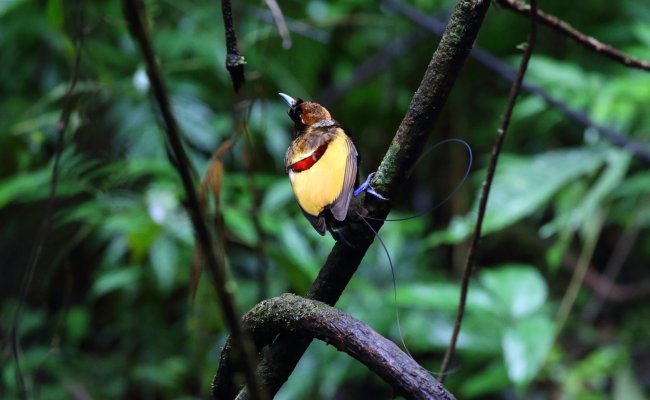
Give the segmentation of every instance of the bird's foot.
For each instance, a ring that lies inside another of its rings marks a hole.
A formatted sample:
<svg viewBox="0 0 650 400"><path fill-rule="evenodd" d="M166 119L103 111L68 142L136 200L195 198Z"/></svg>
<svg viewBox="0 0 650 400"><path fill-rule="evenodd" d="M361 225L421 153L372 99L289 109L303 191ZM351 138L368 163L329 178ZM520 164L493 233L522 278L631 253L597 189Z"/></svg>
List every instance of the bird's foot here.
<svg viewBox="0 0 650 400"><path fill-rule="evenodd" d="M376 192L370 183L375 173L374 171L373 173L369 174L367 178L364 183L359 186L353 193L354 197L357 197L361 192L366 191L367 193L372 195L382 200L389 200L389 199Z"/></svg>

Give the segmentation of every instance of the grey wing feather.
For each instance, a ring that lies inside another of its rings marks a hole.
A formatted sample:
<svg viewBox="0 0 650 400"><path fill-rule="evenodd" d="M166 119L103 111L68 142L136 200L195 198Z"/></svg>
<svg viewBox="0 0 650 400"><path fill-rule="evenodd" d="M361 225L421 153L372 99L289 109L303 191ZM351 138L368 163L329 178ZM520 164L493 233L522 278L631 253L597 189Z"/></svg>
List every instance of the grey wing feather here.
<svg viewBox="0 0 650 400"><path fill-rule="evenodd" d="M327 228L325 218L321 212L321 215L316 217L311 215L306 212L300 208L307 219L317 231L321 236L324 236Z"/></svg>
<svg viewBox="0 0 650 400"><path fill-rule="evenodd" d="M351 139L346 134L346 144L349 150L347 158L343 186L341 192L330 208L332 214L336 220L341 221L345 220L348 210L350 201L354 190L354 186L357 176L357 163L358 153Z"/></svg>

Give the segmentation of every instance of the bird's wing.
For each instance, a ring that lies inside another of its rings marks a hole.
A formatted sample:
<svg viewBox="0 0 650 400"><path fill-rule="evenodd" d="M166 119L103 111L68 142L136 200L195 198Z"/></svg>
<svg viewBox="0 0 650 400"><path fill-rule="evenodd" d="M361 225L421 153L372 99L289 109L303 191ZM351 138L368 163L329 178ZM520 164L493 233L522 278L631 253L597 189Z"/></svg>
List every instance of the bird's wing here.
<svg viewBox="0 0 650 400"><path fill-rule="evenodd" d="M348 151L342 188L340 193L330 207L330 211L336 220L342 221L346 218L350 202L354 189L354 185L357 178L357 173L358 153L350 137L340 128L337 129L337 134L343 137Z"/></svg>
<svg viewBox="0 0 650 400"><path fill-rule="evenodd" d="M300 207L302 212L318 233L322 236L324 236L327 228L325 218L323 214L321 214L318 216L314 216L308 213Z"/></svg>

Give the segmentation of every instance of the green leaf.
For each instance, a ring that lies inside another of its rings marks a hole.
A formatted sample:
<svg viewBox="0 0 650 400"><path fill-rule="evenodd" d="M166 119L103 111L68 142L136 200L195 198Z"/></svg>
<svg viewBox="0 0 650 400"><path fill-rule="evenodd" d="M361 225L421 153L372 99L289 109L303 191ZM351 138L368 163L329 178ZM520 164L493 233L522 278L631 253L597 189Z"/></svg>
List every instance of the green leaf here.
<svg viewBox="0 0 650 400"><path fill-rule="evenodd" d="M623 367L618 369L614 378L614 385L612 398L615 400L645 400L648 398L644 395L643 386L639 381L629 363Z"/></svg>
<svg viewBox="0 0 650 400"><path fill-rule="evenodd" d="M431 309L441 311L454 312L458 306L460 291L459 285L455 283L434 283L416 283L400 285L397 290L397 305L400 307L407 307ZM494 306L492 298L482 289L474 286L468 293L467 304L467 309L490 309ZM392 292L390 295L392 302Z"/></svg>
<svg viewBox="0 0 650 400"><path fill-rule="evenodd" d="M90 321L88 313L86 309L82 307L73 307L67 312L66 330L67 338L74 342L79 342L84 338L88 331Z"/></svg>
<svg viewBox="0 0 650 400"><path fill-rule="evenodd" d="M248 211L228 207L223 210L223 214L226 227L235 234L235 236L250 246L255 246L259 240L250 212Z"/></svg>
<svg viewBox="0 0 650 400"><path fill-rule="evenodd" d="M490 393L506 387L510 384L505 366L501 360L493 363L481 371L472 375L470 379L460 387L460 393L463 398L471 398L476 397Z"/></svg>
<svg viewBox="0 0 650 400"><path fill-rule="evenodd" d="M543 364L552 345L554 337L553 325L550 319L544 316L538 315L533 315L531 317L517 321L514 325L506 329L502 338L502 343L503 353L508 375L511 381L521 387L523 387L533 379Z"/></svg>
<svg viewBox="0 0 650 400"><path fill-rule="evenodd" d="M482 229L484 235L500 230L538 211L556 193L564 186L581 176L592 173L601 166L609 153L609 149L585 148L552 151L531 157L521 157L503 154L492 185ZM435 246L444 243L458 243L466 239L474 227L478 203L474 203L472 212L461 218L454 218L446 231L436 232L429 236L426 241L429 246Z"/></svg>
<svg viewBox="0 0 650 400"><path fill-rule="evenodd" d="M494 304L503 310L504 314L515 318L519 318L538 311L545 301L547 297L547 290L546 283L537 269L529 265L517 264L512 264L496 269L485 270L481 274L479 279L484 289L495 299Z"/></svg>
<svg viewBox="0 0 650 400"><path fill-rule="evenodd" d="M178 254L178 247L173 239L163 234L158 236L149 249L149 255L151 264L160 288L164 292L168 292L172 289L179 259Z"/></svg>
<svg viewBox="0 0 650 400"><path fill-rule="evenodd" d="M97 297L102 296L114 291L123 289L124 290L131 290L135 288L140 275L140 269L133 267L125 267L104 272L100 277L96 279L91 289L91 293Z"/></svg>
<svg viewBox="0 0 650 400"><path fill-rule="evenodd" d="M50 24L55 30L62 31L64 23L63 2L62 0L48 0L47 5L47 17Z"/></svg>

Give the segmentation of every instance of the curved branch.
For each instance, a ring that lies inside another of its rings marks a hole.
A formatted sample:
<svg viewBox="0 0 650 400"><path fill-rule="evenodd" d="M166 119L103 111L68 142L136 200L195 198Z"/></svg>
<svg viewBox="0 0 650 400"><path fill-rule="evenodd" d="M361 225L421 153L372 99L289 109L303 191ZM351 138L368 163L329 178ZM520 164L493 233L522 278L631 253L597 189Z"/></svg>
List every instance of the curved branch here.
<svg viewBox="0 0 650 400"><path fill-rule="evenodd" d="M242 324L251 334L257 346L262 347L270 343L279 332L319 339L350 355L365 365L401 394L410 399L454 399L453 395L444 389L442 385L432 377L430 373L402 351L391 341L380 335L369 326L347 314L320 302L290 294L283 295L261 302L243 317ZM219 368L220 375L229 369L230 357L222 357Z"/></svg>
<svg viewBox="0 0 650 400"><path fill-rule="evenodd" d="M373 180L374 188L388 198L393 197L398 187L407 177L409 172L423 150L424 144L445 103L453 85L472 47L489 6L490 0L459 0L444 33L405 116ZM374 234L362 223L350 223L354 247L337 242L306 297L331 305L335 304L365 255L374 238ZM293 335L281 335L261 360L257 373L271 395L276 393L292 372L311 340ZM355 211L360 205L368 210L373 228L378 231L390 209L390 204L370 196L366 198L359 197L351 207ZM213 396L220 400L232 398L233 381L216 376L213 388ZM248 398L245 388L239 398ZM223 353L229 352L228 348L224 346Z"/></svg>
<svg viewBox="0 0 650 400"><path fill-rule="evenodd" d="M588 49L611 59L628 67L644 70L650 72L650 62L634 57L598 40L579 31L566 22L552 15L545 13L538 9L536 15L539 22L556 31ZM518 0L498 0L498 3L505 8L516 12L524 16L529 16L530 12L531 6Z"/></svg>

